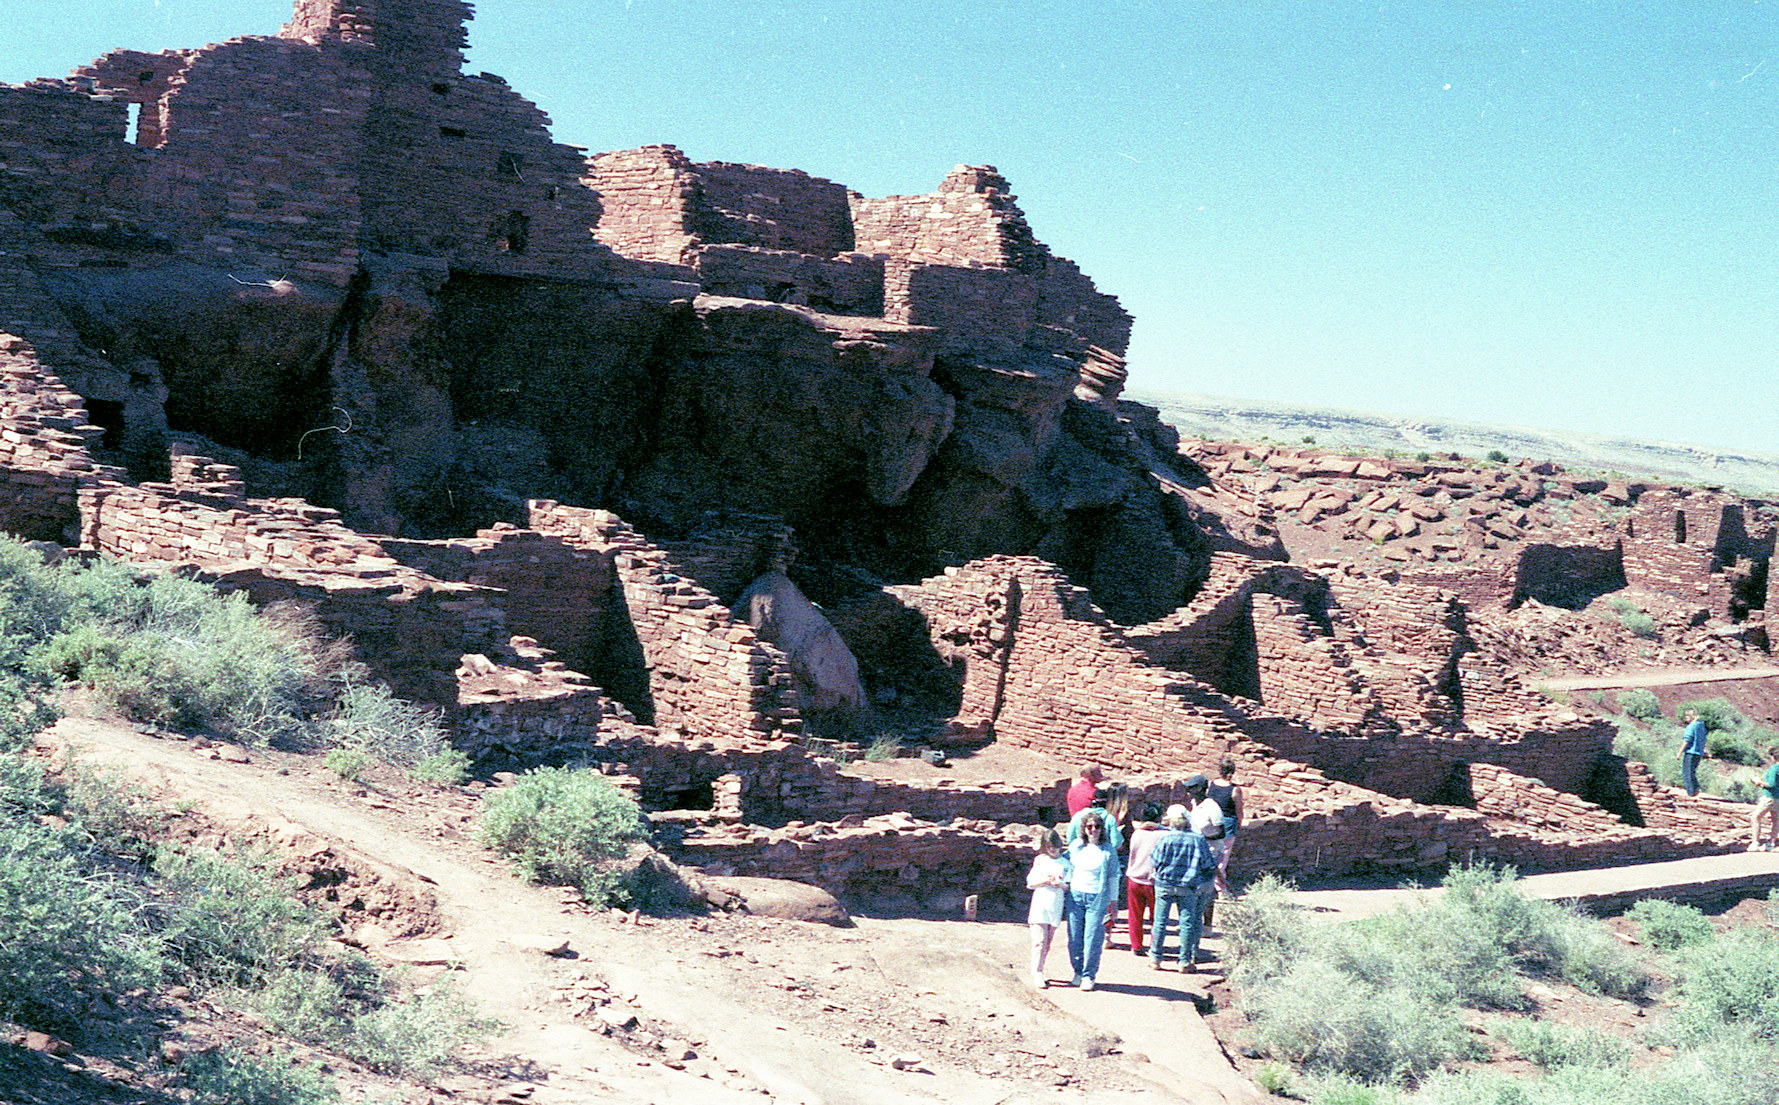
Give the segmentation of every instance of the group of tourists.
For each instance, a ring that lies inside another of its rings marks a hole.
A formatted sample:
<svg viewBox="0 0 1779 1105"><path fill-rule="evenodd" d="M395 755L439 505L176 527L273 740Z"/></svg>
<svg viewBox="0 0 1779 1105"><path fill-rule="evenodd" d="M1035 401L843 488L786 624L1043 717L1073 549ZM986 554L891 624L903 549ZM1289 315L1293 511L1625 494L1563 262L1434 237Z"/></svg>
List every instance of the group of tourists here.
<svg viewBox="0 0 1779 1105"><path fill-rule="evenodd" d="M1065 830L1043 829L1026 883L1033 892L1029 914L1032 982L1039 989L1050 985L1046 964L1056 930L1064 925L1073 985L1093 990L1104 948L1109 947L1120 901L1125 905L1129 951L1149 958L1152 969L1164 970L1165 935L1171 915L1178 913L1179 947L1176 961L1181 972L1195 972L1200 937L1211 926L1217 894L1227 894L1227 864L1243 819L1243 795L1234 779L1235 761L1223 759L1216 783L1199 773L1184 782L1185 800L1163 809L1153 802L1136 811L1124 785L1104 783L1098 766L1085 767L1066 795L1070 819Z"/></svg>

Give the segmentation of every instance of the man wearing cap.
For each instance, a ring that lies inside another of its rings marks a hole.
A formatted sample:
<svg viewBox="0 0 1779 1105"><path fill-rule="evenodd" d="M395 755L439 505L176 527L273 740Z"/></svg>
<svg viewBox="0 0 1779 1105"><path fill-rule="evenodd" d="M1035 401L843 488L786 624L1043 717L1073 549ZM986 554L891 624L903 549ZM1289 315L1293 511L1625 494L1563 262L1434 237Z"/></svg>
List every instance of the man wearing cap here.
<svg viewBox="0 0 1779 1105"><path fill-rule="evenodd" d="M1195 972L1204 905L1213 888L1215 861L1204 838L1189 829L1189 816L1185 805L1175 804L1166 811L1161 822L1165 831L1149 852L1155 886L1155 907L1149 952L1152 969L1160 970L1169 911L1177 907L1179 916L1180 948L1178 963L1183 973Z"/></svg>
<svg viewBox="0 0 1779 1105"><path fill-rule="evenodd" d="M1189 828L1204 838L1215 860L1221 861L1222 852L1228 845L1225 835L1224 808L1208 796L1209 780L1204 774L1193 774L1184 784L1189 800ZM1208 929L1211 925L1216 894L1214 885L1204 904L1203 926Z"/></svg>

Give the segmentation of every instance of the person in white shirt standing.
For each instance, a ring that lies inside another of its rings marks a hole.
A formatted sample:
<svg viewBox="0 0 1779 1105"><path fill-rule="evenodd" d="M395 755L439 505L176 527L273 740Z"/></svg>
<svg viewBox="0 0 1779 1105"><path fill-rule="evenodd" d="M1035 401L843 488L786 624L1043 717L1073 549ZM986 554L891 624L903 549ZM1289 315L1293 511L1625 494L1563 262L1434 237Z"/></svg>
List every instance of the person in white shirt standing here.
<svg viewBox="0 0 1779 1105"><path fill-rule="evenodd" d="M1209 780L1202 774L1195 774L1185 782L1190 807L1189 816L1190 829L1204 838L1214 858L1220 863L1228 844L1225 833L1224 810L1218 802L1208 796ZM1203 928L1208 931L1211 927L1217 890L1214 885L1205 902L1203 916Z"/></svg>
<svg viewBox="0 0 1779 1105"><path fill-rule="evenodd" d="M1045 964L1056 929L1064 922L1064 901L1071 868L1063 855L1063 842L1055 829L1044 829L1039 841L1039 851L1028 874L1027 885L1033 891L1027 919L1031 938L1031 970L1034 987L1042 989L1048 986Z"/></svg>

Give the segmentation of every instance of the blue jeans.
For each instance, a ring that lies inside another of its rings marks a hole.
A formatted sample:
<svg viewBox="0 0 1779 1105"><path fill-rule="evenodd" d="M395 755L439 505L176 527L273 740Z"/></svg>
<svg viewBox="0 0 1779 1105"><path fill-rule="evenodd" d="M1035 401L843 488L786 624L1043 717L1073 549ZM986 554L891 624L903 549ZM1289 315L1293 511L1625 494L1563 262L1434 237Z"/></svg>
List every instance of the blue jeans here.
<svg viewBox="0 0 1779 1105"><path fill-rule="evenodd" d="M1699 789L1697 778L1697 767L1703 756L1697 754L1689 753L1682 753L1682 780L1683 786L1689 796L1696 796Z"/></svg>
<svg viewBox="0 0 1779 1105"><path fill-rule="evenodd" d="M1071 967L1075 975L1088 979L1096 978L1105 938L1107 912L1110 904L1109 896L1103 893L1084 894L1069 890L1065 898L1065 910L1068 932L1068 948Z"/></svg>
<svg viewBox="0 0 1779 1105"><path fill-rule="evenodd" d="M1208 880L1201 883L1174 885L1157 881L1155 888L1156 897L1153 930L1150 943L1150 958L1158 964L1162 959L1165 933L1170 909L1177 907L1179 915L1180 949L1178 961L1182 967L1194 964L1201 934L1205 906L1214 893L1214 881Z"/></svg>

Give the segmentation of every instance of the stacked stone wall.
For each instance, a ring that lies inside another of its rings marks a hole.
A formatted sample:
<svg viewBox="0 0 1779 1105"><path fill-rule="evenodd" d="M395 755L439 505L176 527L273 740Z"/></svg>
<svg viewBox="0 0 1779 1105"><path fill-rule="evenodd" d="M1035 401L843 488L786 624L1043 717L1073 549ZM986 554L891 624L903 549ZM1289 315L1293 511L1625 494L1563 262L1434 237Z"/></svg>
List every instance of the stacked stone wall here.
<svg viewBox="0 0 1779 1105"><path fill-rule="evenodd" d="M623 600L623 612L634 632L647 675L652 722L700 738L737 733L792 734L801 732L801 716L792 676L783 654L757 637L748 623L735 621L730 611L707 589L671 570L670 558L609 512L568 507L544 499L531 503L531 527L578 549L611 553Z"/></svg>
<svg viewBox="0 0 1779 1105"><path fill-rule="evenodd" d="M597 671L607 666L607 622L616 578L611 552L574 548L537 532L508 526L479 531L475 538L423 541L382 538L378 544L388 555L435 578L499 590L509 632L532 638L578 671Z"/></svg>
<svg viewBox="0 0 1779 1105"><path fill-rule="evenodd" d="M446 707L456 702L455 671L464 652L494 652L505 637L503 619L485 588L440 582L395 562L374 543L339 524L335 512L296 501L242 500L223 508L202 488L186 499L178 486L152 483L140 487L94 486L79 491L82 545L125 560L195 567L199 576L230 590L244 590L257 604L289 600L312 605L321 624L334 635L351 638L359 657L403 696Z"/></svg>
<svg viewBox="0 0 1779 1105"><path fill-rule="evenodd" d="M977 353L989 356L1009 357L1025 346L1035 324L1038 293L1036 281L1024 273L997 268L917 263L893 256L885 264L884 291L884 316L887 321L935 328L941 335L941 348L954 354Z"/></svg>
<svg viewBox="0 0 1779 1105"><path fill-rule="evenodd" d="M599 240L624 257L679 264L697 242L692 210L698 186L688 158L672 145L653 145L631 150L597 154L589 159L583 182L600 196L601 213L594 231Z"/></svg>
<svg viewBox="0 0 1779 1105"><path fill-rule="evenodd" d="M710 294L804 305L826 313L874 317L884 316L885 261L882 257L848 252L833 257L735 244L705 244L694 249L687 255L702 288Z"/></svg>
<svg viewBox="0 0 1779 1105"><path fill-rule="evenodd" d="M705 242L739 244L830 257L854 250L854 232L847 190L839 184L798 171L719 162L703 162L692 167L698 182L697 232Z"/></svg>
<svg viewBox="0 0 1779 1105"><path fill-rule="evenodd" d="M87 422L83 401L46 370L29 344L10 334L0 333L0 528L20 538L64 542L79 525L79 488L117 481L121 471L94 463L89 450L103 432Z"/></svg>
<svg viewBox="0 0 1779 1105"><path fill-rule="evenodd" d="M246 37L193 52L158 102L162 131L159 147L133 150L132 170L116 201L123 218L165 234L179 254L197 262L229 268L245 280L285 278L344 286L357 267L361 221L360 174L354 169L364 150L365 99L353 93L366 77L361 58L282 39ZM128 152L120 131L115 142Z"/></svg>
<svg viewBox="0 0 1779 1105"><path fill-rule="evenodd" d="M881 897L896 894L920 899L937 908L955 908L966 895L1003 895L997 908L1010 910L1024 894L1024 879L1032 857L1033 829L1001 826L987 821L934 825L906 815L887 815L849 823L797 824L774 830L742 825L711 827L682 841L680 854L704 866L724 865L736 874L778 877L811 883L843 896Z"/></svg>

